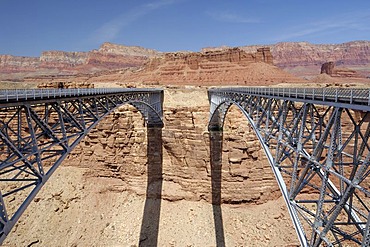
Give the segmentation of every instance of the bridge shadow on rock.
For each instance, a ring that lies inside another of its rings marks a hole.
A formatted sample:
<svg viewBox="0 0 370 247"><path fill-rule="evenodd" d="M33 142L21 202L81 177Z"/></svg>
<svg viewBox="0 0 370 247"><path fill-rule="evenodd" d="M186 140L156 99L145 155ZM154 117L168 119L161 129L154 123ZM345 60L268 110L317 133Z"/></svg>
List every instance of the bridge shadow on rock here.
<svg viewBox="0 0 370 247"><path fill-rule="evenodd" d="M160 214L161 206L162 184L163 179L162 174L163 153L162 146L162 128L152 128L148 127L147 132L147 172L148 176L147 181L146 200L145 203L143 216L142 220L139 244L140 247L149 246L157 246L159 229Z"/></svg>
<svg viewBox="0 0 370 247"><path fill-rule="evenodd" d="M222 215L221 202L221 192L222 170L222 155L223 135L223 131L211 131L209 136L210 140L210 153L211 175L212 199L213 215L214 221L216 241L217 247L221 247L225 246L225 241L223 219Z"/></svg>

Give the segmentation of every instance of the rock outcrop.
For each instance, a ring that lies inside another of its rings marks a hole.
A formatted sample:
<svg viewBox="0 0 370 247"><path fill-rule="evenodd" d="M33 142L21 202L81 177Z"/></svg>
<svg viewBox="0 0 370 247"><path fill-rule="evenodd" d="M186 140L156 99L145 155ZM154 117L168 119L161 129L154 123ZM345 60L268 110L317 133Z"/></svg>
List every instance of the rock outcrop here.
<svg viewBox="0 0 370 247"><path fill-rule="evenodd" d="M285 72L273 65L273 59L269 49L261 47L252 52L248 53L241 49L235 48L216 50L208 50L200 52L187 52L165 53L163 56L150 59L141 70L124 72L118 76L121 80L131 82L140 82L148 84L184 84L207 85L218 85L222 84L233 85L266 85L271 83L294 82L298 82L302 80Z"/></svg>
<svg viewBox="0 0 370 247"><path fill-rule="evenodd" d="M262 62L269 64L273 64L272 56L269 48L265 47L261 47L263 48L258 48L253 52L248 53L238 48L233 48L218 50L186 53L186 52L169 53L165 53L163 63L170 62L187 65L190 69L195 70L201 68L207 67L206 65L213 62L228 62L237 64L242 65L247 65L251 63ZM158 63L160 64L156 64L158 68L162 64ZM148 67L153 68L153 65Z"/></svg>
<svg viewBox="0 0 370 247"><path fill-rule="evenodd" d="M325 74L332 75L333 73L334 67L334 63L332 62L327 62L323 64L322 63L321 70L321 74Z"/></svg>
<svg viewBox="0 0 370 247"><path fill-rule="evenodd" d="M39 88L50 88L48 89L55 88L65 89L72 88L94 88L94 84L87 82L68 82L57 81L53 82L48 82L40 83L36 86Z"/></svg>
<svg viewBox="0 0 370 247"><path fill-rule="evenodd" d="M356 77L360 77L356 71L346 68L336 68L334 62L325 62L321 67L321 74L327 74L333 77L340 77L347 78Z"/></svg>

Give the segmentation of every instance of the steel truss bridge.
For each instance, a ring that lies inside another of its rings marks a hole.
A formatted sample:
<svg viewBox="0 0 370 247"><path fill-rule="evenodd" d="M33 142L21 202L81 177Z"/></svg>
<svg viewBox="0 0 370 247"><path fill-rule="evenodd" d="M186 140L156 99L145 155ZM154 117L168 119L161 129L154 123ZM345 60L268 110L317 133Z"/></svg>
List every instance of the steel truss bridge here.
<svg viewBox="0 0 370 247"><path fill-rule="evenodd" d="M143 116L147 127L163 128L163 90L157 89L42 89L38 90L0 90L0 245L37 193L71 151L101 119L118 107L124 104L129 104L135 107Z"/></svg>
<svg viewBox="0 0 370 247"><path fill-rule="evenodd" d="M209 98L211 102L209 128L211 133L222 133L224 119L231 105L236 105L244 114L253 128L270 163L286 203L300 242L302 246L340 246L350 244L370 246L369 220L370 196L370 145L369 141L370 127L370 90L340 89L229 88L209 90ZM43 185L71 151L101 119L119 106L125 104L133 105L143 115L147 127L163 128L163 90L155 89L52 89L50 90L12 90L0 91L0 244L2 242ZM211 176L220 176L218 171ZM216 195L214 201L220 202ZM217 145L211 143L211 149Z"/></svg>
<svg viewBox="0 0 370 247"><path fill-rule="evenodd" d="M370 145L369 141L370 129L370 89L334 89L324 88L318 89L290 88L216 88L208 91L210 106L210 118L208 126L210 133L222 132L225 117L231 105L235 105L242 111L254 130L268 159L286 203L289 212L300 242L302 246L342 246L355 245L370 246L369 218L370 206Z"/></svg>

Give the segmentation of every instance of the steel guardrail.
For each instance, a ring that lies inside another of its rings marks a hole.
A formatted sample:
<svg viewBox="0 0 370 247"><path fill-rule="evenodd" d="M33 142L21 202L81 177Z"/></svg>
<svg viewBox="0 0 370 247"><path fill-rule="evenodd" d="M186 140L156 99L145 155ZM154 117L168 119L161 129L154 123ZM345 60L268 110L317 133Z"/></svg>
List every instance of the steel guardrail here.
<svg viewBox="0 0 370 247"><path fill-rule="evenodd" d="M339 103L349 104L370 106L370 88L356 89L358 88L295 88L253 87L246 88L213 88L208 91L215 92L230 92L243 93L253 95L259 95L264 96L286 98L290 99L303 100L311 100L315 101Z"/></svg>
<svg viewBox="0 0 370 247"><path fill-rule="evenodd" d="M91 88L89 89L10 89L0 90L0 103L6 103L12 101L20 101L37 100L57 98L72 97L84 96L95 95L100 95L116 93L146 93L157 92L162 91L162 89L136 88Z"/></svg>

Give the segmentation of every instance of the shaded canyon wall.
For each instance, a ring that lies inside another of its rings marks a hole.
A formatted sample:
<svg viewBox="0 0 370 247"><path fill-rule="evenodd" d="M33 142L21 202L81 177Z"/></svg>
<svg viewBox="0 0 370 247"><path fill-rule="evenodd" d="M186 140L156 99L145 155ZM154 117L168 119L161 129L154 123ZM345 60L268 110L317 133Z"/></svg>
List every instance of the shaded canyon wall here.
<svg viewBox="0 0 370 247"><path fill-rule="evenodd" d="M164 113L164 120L165 126L162 132L162 140L158 140L158 143L163 143L163 183L162 198L172 201L181 200L204 200L211 202L212 197L211 188L211 175L209 141L209 134L207 130L207 123L209 111L208 105L200 107L166 107ZM111 177L118 178L124 181L127 186L122 190L129 190L141 195L145 195L147 174L147 140L146 136L147 130L139 113L133 107L123 106L110 115L97 126L72 153L64 164L90 168L88 176ZM278 187L269 165L255 135L240 111L233 108L226 119L224 134L221 187L222 191L222 202L227 203L260 203L275 199L280 195Z"/></svg>

